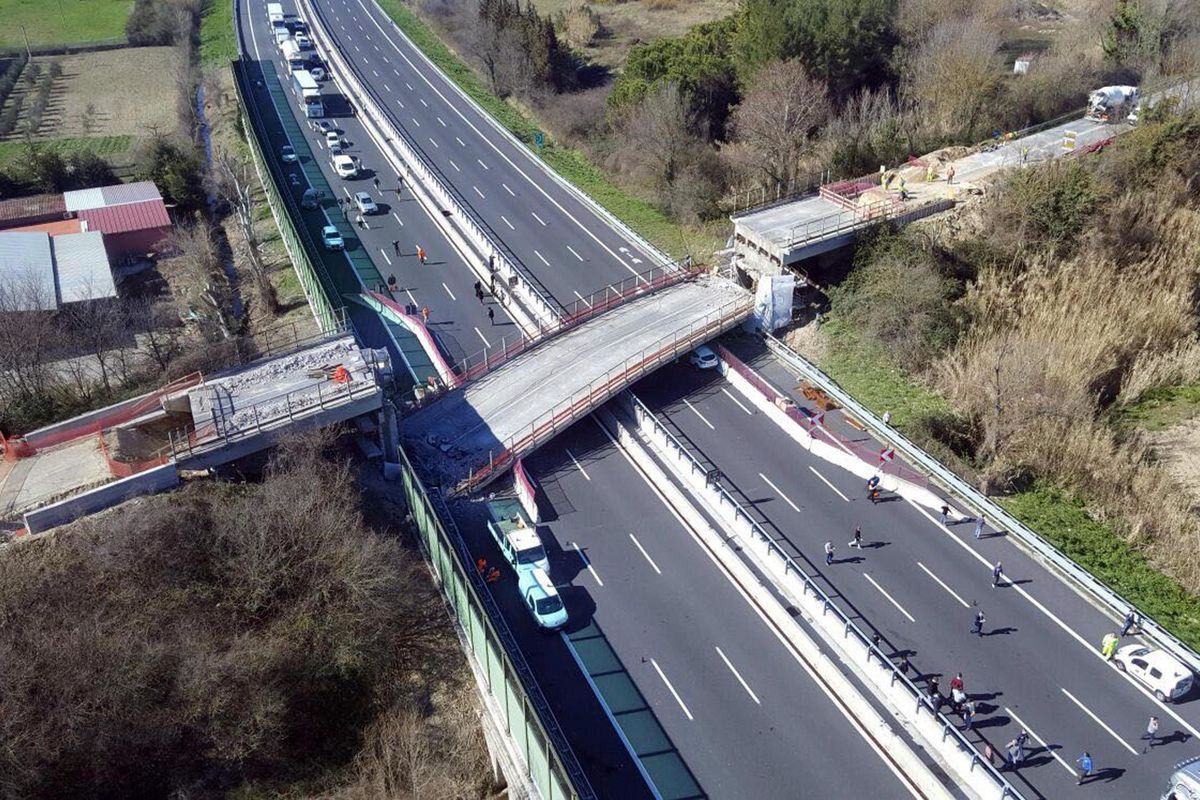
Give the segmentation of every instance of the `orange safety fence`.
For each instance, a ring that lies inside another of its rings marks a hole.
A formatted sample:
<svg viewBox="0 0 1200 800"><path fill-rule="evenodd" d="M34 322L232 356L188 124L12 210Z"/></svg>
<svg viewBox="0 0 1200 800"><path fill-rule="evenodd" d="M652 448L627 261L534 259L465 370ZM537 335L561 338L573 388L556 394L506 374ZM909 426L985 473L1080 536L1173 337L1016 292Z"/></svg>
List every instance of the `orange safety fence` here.
<svg viewBox="0 0 1200 800"><path fill-rule="evenodd" d="M111 456L105 438L104 431L98 434L99 449L105 461L111 475L117 478L126 478L151 468L164 465L170 460L165 454L148 460L132 461L118 461Z"/></svg>

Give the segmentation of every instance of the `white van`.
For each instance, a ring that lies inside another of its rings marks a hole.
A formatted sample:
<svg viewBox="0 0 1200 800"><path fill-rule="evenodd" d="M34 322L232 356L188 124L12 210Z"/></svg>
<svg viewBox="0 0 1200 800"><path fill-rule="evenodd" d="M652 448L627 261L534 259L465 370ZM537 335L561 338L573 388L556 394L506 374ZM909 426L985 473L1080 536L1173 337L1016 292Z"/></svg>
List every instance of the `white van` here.
<svg viewBox="0 0 1200 800"><path fill-rule="evenodd" d="M353 178L357 176L358 172L358 165L354 157L346 155L336 155L333 160L333 165L337 174L343 178Z"/></svg>
<svg viewBox="0 0 1200 800"><path fill-rule="evenodd" d="M518 584L523 600L538 626L549 631L556 630L566 625L569 617L560 596L545 570L538 568L529 570L518 570Z"/></svg>
<svg viewBox="0 0 1200 800"><path fill-rule="evenodd" d="M488 501L487 506L490 517L488 524L489 531L508 561L519 574L523 570L537 568L549 573L549 564L547 555L535 528L531 525L518 501L510 499Z"/></svg>
<svg viewBox="0 0 1200 800"><path fill-rule="evenodd" d="M1200 800L1200 755L1179 763L1170 777L1166 792L1162 794L1160 800Z"/></svg>
<svg viewBox="0 0 1200 800"><path fill-rule="evenodd" d="M1174 702L1188 694L1194 682L1194 676L1190 669L1169 654L1162 650L1149 648L1139 644L1130 644L1119 649L1113 657L1113 662L1118 669L1127 673L1146 686L1160 702Z"/></svg>

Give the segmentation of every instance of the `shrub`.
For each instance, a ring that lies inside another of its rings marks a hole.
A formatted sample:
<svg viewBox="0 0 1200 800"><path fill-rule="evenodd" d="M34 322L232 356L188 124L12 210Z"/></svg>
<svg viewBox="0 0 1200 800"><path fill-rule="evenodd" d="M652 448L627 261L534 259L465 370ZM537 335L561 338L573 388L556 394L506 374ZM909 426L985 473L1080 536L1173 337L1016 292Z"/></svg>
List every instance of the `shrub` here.
<svg viewBox="0 0 1200 800"><path fill-rule="evenodd" d="M567 43L572 46L580 48L590 46L601 29L599 19L593 10L585 5L578 5L565 9L560 15L558 21L558 27Z"/></svg>
<svg viewBox="0 0 1200 800"><path fill-rule="evenodd" d="M1052 253L1061 253L1071 246L1092 217L1105 192L1091 171L1078 161L1051 164L1041 169L1023 170L1013 173L1001 187L990 209L996 233L1003 239L1007 239L1015 249L1026 248L1045 249Z"/></svg>

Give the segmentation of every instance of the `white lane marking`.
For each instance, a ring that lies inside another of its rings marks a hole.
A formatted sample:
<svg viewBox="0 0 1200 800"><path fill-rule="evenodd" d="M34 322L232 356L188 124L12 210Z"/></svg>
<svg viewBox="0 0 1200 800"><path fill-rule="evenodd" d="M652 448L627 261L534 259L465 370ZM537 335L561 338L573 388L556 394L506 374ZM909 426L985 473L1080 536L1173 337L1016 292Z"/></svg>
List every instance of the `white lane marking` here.
<svg viewBox="0 0 1200 800"><path fill-rule="evenodd" d="M511 222L509 222L505 216L501 215L501 218L510 229L515 231L515 227L513 226Z"/></svg>
<svg viewBox="0 0 1200 800"><path fill-rule="evenodd" d="M721 391L727 396L748 415L753 415L753 412L741 402L730 392L726 388L722 387Z"/></svg>
<svg viewBox="0 0 1200 800"><path fill-rule="evenodd" d="M461 172L461 170L458 166L453 160L449 160L449 162L456 170Z"/></svg>
<svg viewBox="0 0 1200 800"><path fill-rule="evenodd" d="M1017 592L1073 639L1095 658L1106 660L1098 648L1088 642L1019 585L1010 583L1010 588ZM1200 732L1166 704L1154 697L1152 693L1127 673L1112 668L1113 672L1136 689L1194 736L1200 737ZM905 501L978 561L985 566L990 574L993 565L964 541L954 536L948 528L938 522L929 512L917 505L910 498L904 497Z"/></svg>
<svg viewBox="0 0 1200 800"><path fill-rule="evenodd" d="M455 138L456 140L460 145L461 146L465 147L466 145L461 138L456 136Z"/></svg>
<svg viewBox="0 0 1200 800"><path fill-rule="evenodd" d="M342 188L348 199L351 199L351 196L348 190L344 185Z"/></svg>
<svg viewBox="0 0 1200 800"><path fill-rule="evenodd" d="M638 275L637 270L609 247L581 221L572 215L536 181L501 150L499 146L488 137L453 103L433 83L396 43L392 36L368 10L363 0L359 0L359 5L370 17L372 22L397 52L443 102L446 106L452 109L480 139L490 147L565 216L571 220L583 231L623 266L633 274ZM605 225L611 231L616 232L612 226Z"/></svg>
<svg viewBox="0 0 1200 800"><path fill-rule="evenodd" d="M716 651L723 661L755 703L761 705L761 702L758 697L751 689L747 683L723 652L719 646L715 646Z"/></svg>
<svg viewBox="0 0 1200 800"><path fill-rule="evenodd" d="M574 455L569 448L564 448L565 451L577 468L590 483L591 480L590 476Z"/></svg>
<svg viewBox="0 0 1200 800"><path fill-rule="evenodd" d="M443 127L447 127L447 126L443 119L439 116L437 117L436 117L438 121Z"/></svg>
<svg viewBox="0 0 1200 800"><path fill-rule="evenodd" d="M531 212L532 216L543 226L547 226L547 223L535 212Z"/></svg>
<svg viewBox="0 0 1200 800"><path fill-rule="evenodd" d="M650 661L652 665L689 720L694 719L691 713L678 694L673 686L655 660L651 657Z"/></svg>
<svg viewBox="0 0 1200 800"><path fill-rule="evenodd" d="M592 416L593 420L614 447L694 542L713 565L716 571L724 578L775 638L783 648L821 690L849 724L863 739L904 786L912 797L919 800L926 797L898 767L887 754L861 720L846 707L840 699L814 670L813 666L796 651L795 647L768 618L762 609L708 548L691 526L679 513L658 487L650 479L610 433Z"/></svg>
<svg viewBox="0 0 1200 800"><path fill-rule="evenodd" d="M865 571L862 575L882 594L891 602L893 606L912 622L915 622L915 618L910 614Z"/></svg>
<svg viewBox="0 0 1200 800"><path fill-rule="evenodd" d="M592 307L592 304L587 301L578 291L574 291L578 299L590 308Z"/></svg>
<svg viewBox="0 0 1200 800"><path fill-rule="evenodd" d="M814 474L846 502L850 502L848 497L839 490L828 480L810 465L809 468Z"/></svg>
<svg viewBox="0 0 1200 800"><path fill-rule="evenodd" d="M482 199L486 199L484 194L483 193L478 187L473 185L472 187L475 191L481 198Z"/></svg>
<svg viewBox="0 0 1200 800"><path fill-rule="evenodd" d="M516 197L515 192L514 192L504 183L502 183L503 188L512 196Z"/></svg>
<svg viewBox="0 0 1200 800"><path fill-rule="evenodd" d="M662 574L661 570L649 555L634 535L631 532L629 535L634 544L658 575Z"/></svg>
<svg viewBox="0 0 1200 800"><path fill-rule="evenodd" d="M440 147L436 141L431 137L428 139L435 148L440 148Z"/></svg>
<svg viewBox="0 0 1200 800"><path fill-rule="evenodd" d="M358 45L354 45L354 47L356 51L361 53L361 51Z"/></svg>
<svg viewBox="0 0 1200 800"><path fill-rule="evenodd" d="M405 104L401 101L397 99L398 106L402 109L406 108Z"/></svg>
<svg viewBox="0 0 1200 800"><path fill-rule="evenodd" d="M390 93L391 91L389 86L385 83L383 85L386 92Z"/></svg>
<svg viewBox="0 0 1200 800"><path fill-rule="evenodd" d="M418 305L415 297L412 293L411 290L405 289L405 291L411 302L414 306Z"/></svg>
<svg viewBox="0 0 1200 800"><path fill-rule="evenodd" d="M372 69L372 72L377 78L380 77L378 72L376 70Z"/></svg>
<svg viewBox="0 0 1200 800"><path fill-rule="evenodd" d="M420 127L420 124L418 120L414 117L415 118L412 118L413 121L417 127Z"/></svg>
<svg viewBox="0 0 1200 800"><path fill-rule="evenodd" d="M407 83L405 84L410 91L414 91L414 87L409 83L405 82ZM399 74L398 71L397 74Z"/></svg>
<svg viewBox="0 0 1200 800"><path fill-rule="evenodd" d="M447 293L454 302L458 300L444 281L442 284Z"/></svg>
<svg viewBox="0 0 1200 800"><path fill-rule="evenodd" d="M694 405L684 397L683 401L696 415L699 419L711 429L715 431L715 426L704 417Z"/></svg>
<svg viewBox="0 0 1200 800"><path fill-rule="evenodd" d="M401 77L401 74L397 68L393 68L393 71L397 77Z"/></svg>
<svg viewBox="0 0 1200 800"><path fill-rule="evenodd" d="M477 159L477 161L480 165L485 171L489 170L488 166L481 159Z"/></svg>
<svg viewBox="0 0 1200 800"><path fill-rule="evenodd" d="M1129 751L1132 755L1137 756L1138 752L1113 731L1113 729L1104 722L1094 713L1080 702L1080 701L1064 688L1059 687L1063 694L1073 702L1086 714L1090 717L1108 733L1114 739Z"/></svg>
<svg viewBox="0 0 1200 800"><path fill-rule="evenodd" d="M1057 751L1050 748L1046 741L1041 737L1028 725L1022 720L1008 707L1004 707L1005 712L1016 721L1022 729L1026 731L1072 775L1077 776L1076 770L1069 765L1062 757L1058 755Z"/></svg>
<svg viewBox="0 0 1200 800"><path fill-rule="evenodd" d="M533 252L546 266L549 266L549 262L541 255L539 251L535 249Z"/></svg>
<svg viewBox="0 0 1200 800"><path fill-rule="evenodd" d="M424 107L428 108L428 103L422 98L418 98L421 103Z"/></svg>
<svg viewBox="0 0 1200 800"><path fill-rule="evenodd" d="M491 348L491 344L477 326L474 329L484 343L486 348L487 347Z"/></svg>
<svg viewBox="0 0 1200 800"><path fill-rule="evenodd" d="M385 251L382 247L380 250L381 254L390 267L392 264L391 260Z"/></svg>
<svg viewBox="0 0 1200 800"><path fill-rule="evenodd" d="M759 475L772 489L775 493L798 513L800 513L799 507L791 500L787 497L785 493L768 478L764 474L760 472Z"/></svg>
<svg viewBox="0 0 1200 800"><path fill-rule="evenodd" d="M603 587L603 583L592 566L590 561L579 547L577 543L572 543L572 547L578 555L585 565L589 572L600 587Z"/></svg>
<svg viewBox="0 0 1200 800"><path fill-rule="evenodd" d="M396 212L393 212L392 215L401 226L405 225L404 224L403 222Z"/></svg>
<svg viewBox="0 0 1200 800"><path fill-rule="evenodd" d="M918 566L945 590L965 608L970 608L969 604L960 596L922 563L918 561Z"/></svg>
<svg viewBox="0 0 1200 800"><path fill-rule="evenodd" d="M567 245L567 249L580 261L584 261L583 257L578 254L573 248Z"/></svg>

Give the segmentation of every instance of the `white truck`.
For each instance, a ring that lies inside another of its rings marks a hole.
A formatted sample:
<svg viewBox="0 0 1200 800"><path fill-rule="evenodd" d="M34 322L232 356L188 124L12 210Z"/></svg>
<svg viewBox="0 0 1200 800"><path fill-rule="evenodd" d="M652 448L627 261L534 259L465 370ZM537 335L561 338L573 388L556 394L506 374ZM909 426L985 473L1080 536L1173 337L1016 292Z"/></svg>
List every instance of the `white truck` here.
<svg viewBox="0 0 1200 800"><path fill-rule="evenodd" d="M267 4L267 14L269 21L273 24L277 22L281 23L285 22L285 16L282 5L281 3L272 2Z"/></svg>
<svg viewBox="0 0 1200 800"><path fill-rule="evenodd" d="M307 70L298 70L292 72L293 87L304 109L307 118L319 118L324 116L324 107L319 88L316 82Z"/></svg>
<svg viewBox="0 0 1200 800"><path fill-rule="evenodd" d="M1121 86L1104 86L1089 95L1086 119L1097 122L1116 123L1126 120L1136 109L1140 100L1138 87L1125 85Z"/></svg>
<svg viewBox="0 0 1200 800"><path fill-rule="evenodd" d="M308 64L308 55L302 52L297 42L293 39L287 39L279 45L284 58L287 62L289 71L294 71L306 69Z"/></svg>

